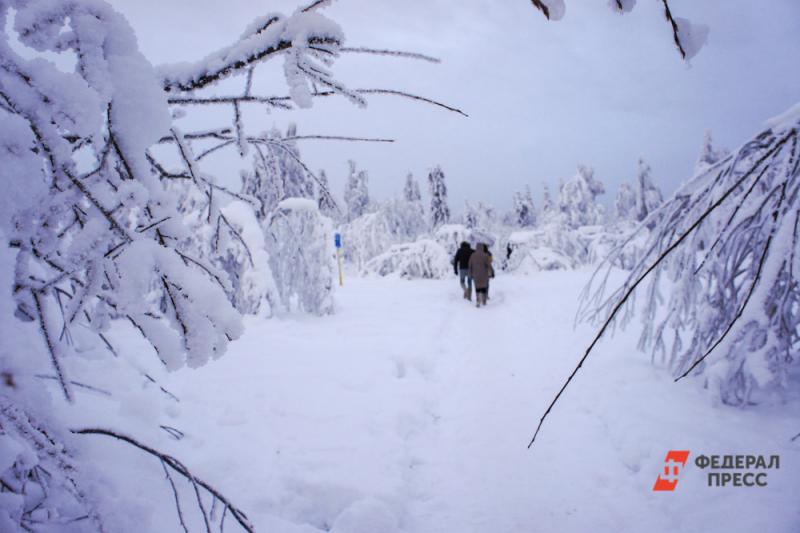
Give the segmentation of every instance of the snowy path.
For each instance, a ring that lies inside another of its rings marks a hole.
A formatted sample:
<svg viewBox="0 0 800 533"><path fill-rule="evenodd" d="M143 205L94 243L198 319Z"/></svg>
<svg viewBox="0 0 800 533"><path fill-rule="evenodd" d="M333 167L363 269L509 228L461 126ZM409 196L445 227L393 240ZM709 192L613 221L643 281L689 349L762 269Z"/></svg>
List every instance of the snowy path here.
<svg viewBox="0 0 800 533"><path fill-rule="evenodd" d="M174 417L154 411L142 413L143 427L153 427L153 416L161 423L178 425L188 436L176 442L158 430L141 436L182 459L246 510L259 531L359 533L521 533L561 531L721 531L793 531L800 523L797 503L800 443L788 443L800 425L787 408L754 412L715 407L697 382L676 384L633 349L635 337L628 333L604 342L551 416L533 450L525 448L540 414L579 356L593 330L588 325L572 330L574 302L587 274L557 272L528 277L498 277L487 309L477 309L461 299L456 281L350 280L337 296L339 308L334 316L249 320L247 333L223 358L196 371L183 371L161 378L182 400ZM700 469L687 469L675 494L655 494L650 490L670 448L703 453L782 454L782 469L771 474L769 489L707 488ZM143 459L131 455L131 470L139 477L150 468L154 476L140 487L142 505L153 508L151 531L165 531L175 526L175 512L162 475Z"/></svg>

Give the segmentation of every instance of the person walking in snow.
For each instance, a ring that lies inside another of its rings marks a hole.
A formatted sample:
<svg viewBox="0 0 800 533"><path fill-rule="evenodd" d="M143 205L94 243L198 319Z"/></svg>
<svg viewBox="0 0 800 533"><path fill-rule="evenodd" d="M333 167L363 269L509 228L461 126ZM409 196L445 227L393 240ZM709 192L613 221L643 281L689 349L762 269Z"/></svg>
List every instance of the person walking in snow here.
<svg viewBox="0 0 800 533"><path fill-rule="evenodd" d="M487 301L487 296L489 285L489 279L493 276L493 272L491 256L487 253L488 249L485 244L479 243L468 261L469 270L469 274L475 284L476 300L476 307L485 306Z"/></svg>
<svg viewBox="0 0 800 533"><path fill-rule="evenodd" d="M472 286L472 279L469 273L469 260L474 251L471 247L468 242L464 241L461 244L455 255L453 261L454 271L459 277L464 299L471 300Z"/></svg>
<svg viewBox="0 0 800 533"><path fill-rule="evenodd" d="M489 257L490 269L490 278L495 278L495 273L493 263L493 255L489 247L489 245L484 243L484 250ZM488 284L485 295L485 299L488 300L489 298L489 289ZM484 301L484 305L487 303Z"/></svg>

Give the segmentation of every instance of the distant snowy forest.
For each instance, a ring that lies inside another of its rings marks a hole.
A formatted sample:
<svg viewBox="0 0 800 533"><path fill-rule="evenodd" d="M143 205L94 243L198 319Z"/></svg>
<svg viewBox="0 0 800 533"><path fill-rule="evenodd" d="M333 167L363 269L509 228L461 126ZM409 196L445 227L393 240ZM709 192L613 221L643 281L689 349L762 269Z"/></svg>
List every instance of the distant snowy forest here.
<svg viewBox="0 0 800 533"><path fill-rule="evenodd" d="M345 191L331 191L326 171L308 168L302 156L302 142L316 137L291 125L256 134L245 130L241 115L252 108L309 109L318 98L340 97L362 107L372 95L392 95L449 112L461 112L445 103L393 89L351 89L332 72L338 55L363 53L433 62L437 59L413 52L346 47L344 31L322 13L327 1L315 1L291 14L257 16L237 41L200 61L154 67L140 52L128 21L100 0L0 0L0 174L3 182L0 273L6 293L0 302L0 531L116 531L123 510L104 502L102 474L94 469L84 441L95 436L118 440L151 457L174 495L178 514L175 531L188 530L183 513L199 513L206 531L254 527L233 495L217 489L213 479L201 479L178 459L137 439L132 427L75 427L58 418L55 404L81 402L79 391L125 396L128 387L144 383L172 402L172 393L125 354L134 347L114 344L114 328L128 327L146 342L134 349L150 354L168 371L201 367L220 357L244 333L247 317L266 319L294 314L320 316L336 314L337 267L333 233L341 233L347 276L440 279L452 276L452 256L461 241L488 243L500 275L589 268L598 270L580 305L579 318L596 322L601 337L608 326L636 321L641 347L675 376L702 375L713 399L743 407L781 397L791 385L800 341L800 258L796 258L800 215L800 111L795 108L734 151L715 146L710 133L699 150L695 171L678 191L662 191L646 160L631 161L629 180L611 192L588 164L580 166L553 191L532 186L511 193L512 210L501 213L477 197L458 207L449 202L447 168L433 167L424 175L408 174L400 197L379 200L371 196L369 172L350 160ZM665 15L681 57L692 58L705 42L707 28L673 16L665 0ZM237 186L226 185L205 168L206 157L220 150L234 150L248 165ZM265 61L282 59L287 95L262 95L253 83L253 70ZM182 120L210 106L230 110L230 120L213 129L184 132ZM533 6L552 20L564 15L562 0L532 0ZM83 371L82 358L110 360L106 376ZM239 80L240 92L221 94L211 91L221 80ZM621 288L607 285L608 272L623 270L627 280ZM634 8L635 0L609 1L610 9L624 14ZM67 55L72 67L68 71L53 64L52 55ZM381 142L377 139L329 137L332 142ZM164 425L159 428L179 440L180 430ZM646 280L637 303L633 291Z"/></svg>

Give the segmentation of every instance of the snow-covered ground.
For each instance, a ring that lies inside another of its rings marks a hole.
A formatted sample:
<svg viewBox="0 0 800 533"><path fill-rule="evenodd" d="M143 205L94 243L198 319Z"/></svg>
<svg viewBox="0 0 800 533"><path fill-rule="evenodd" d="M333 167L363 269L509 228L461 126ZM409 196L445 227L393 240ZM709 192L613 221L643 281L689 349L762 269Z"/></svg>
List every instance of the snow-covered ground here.
<svg viewBox="0 0 800 533"><path fill-rule="evenodd" d="M168 375L150 369L181 401L177 404L152 387L131 393L130 401L80 402L69 415L74 426L106 424L175 456L246 511L258 531L361 533L466 533L624 531L637 532L760 531L774 533L800 530L800 440L789 442L800 430L797 397L787 405L744 410L715 405L698 380L677 383L635 349L635 328L604 341L550 415L533 449L526 448L540 415L582 353L594 329L585 323L573 329L575 302L589 272L559 272L497 277L487 308L476 309L462 299L456 277L448 280L349 279L337 295L337 314L321 318L301 316L248 320L246 333L224 357L198 370L187 369ZM178 527L173 497L158 461L106 437L84 436L110 483L101 489L108 503L129 506L133 520L116 526L125 531L173 531ZM780 470L770 470L768 487L707 487L705 474L692 461L700 454L780 454ZM651 491L669 449L690 450L691 456L674 493ZM177 479L186 520L199 525L190 487ZM153 366L154 357L142 343L128 342L136 364ZM179 428L187 436L177 441L158 428L159 423ZM229 516L225 531L237 530ZM148 407L140 397L153 398Z"/></svg>

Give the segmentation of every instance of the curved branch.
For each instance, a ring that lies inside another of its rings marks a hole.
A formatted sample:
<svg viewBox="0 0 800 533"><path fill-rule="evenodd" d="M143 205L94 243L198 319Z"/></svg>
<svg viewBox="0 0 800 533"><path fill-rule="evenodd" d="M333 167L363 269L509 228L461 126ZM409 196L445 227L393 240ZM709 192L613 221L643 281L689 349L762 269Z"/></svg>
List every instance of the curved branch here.
<svg viewBox="0 0 800 533"><path fill-rule="evenodd" d="M463 111L459 109L429 98L402 91L389 89L356 89L351 91L360 94L376 94L400 96L406 98L423 102L439 107L449 111L457 113L465 117L469 117L469 115ZM311 94L313 96L331 96L338 93L332 91L319 91Z"/></svg>
<svg viewBox="0 0 800 533"><path fill-rule="evenodd" d="M244 530L250 533L254 533L255 529L248 519L244 512L235 507L231 502L216 489L206 482L198 478L185 466L175 458L152 448L126 435L114 431L101 428L83 428L70 430L73 434L84 435L100 435L107 436L131 445L157 458L165 465L191 482L195 488L201 487L224 504Z"/></svg>
<svg viewBox="0 0 800 533"><path fill-rule="evenodd" d="M338 51L348 53L360 53L374 55L389 56L416 59L438 64L442 61L438 58L420 53L394 50L378 49L363 47L342 47Z"/></svg>
<svg viewBox="0 0 800 533"><path fill-rule="evenodd" d="M663 260L699 227L705 219L729 197L770 157L774 154L791 138L797 134L795 130L791 131L781 139L745 173L725 191L722 195L700 214L696 220L654 260L652 264L630 285L615 305L579 361L576 366L549 405L540 419L535 432L528 446L529 449L533 444L540 431L544 421L554 406L612 322L631 295L646 277L661 264Z"/></svg>

